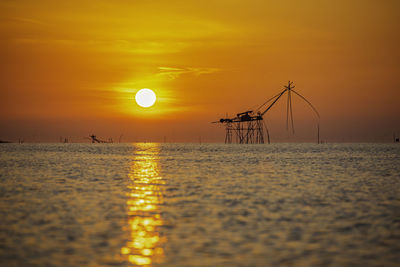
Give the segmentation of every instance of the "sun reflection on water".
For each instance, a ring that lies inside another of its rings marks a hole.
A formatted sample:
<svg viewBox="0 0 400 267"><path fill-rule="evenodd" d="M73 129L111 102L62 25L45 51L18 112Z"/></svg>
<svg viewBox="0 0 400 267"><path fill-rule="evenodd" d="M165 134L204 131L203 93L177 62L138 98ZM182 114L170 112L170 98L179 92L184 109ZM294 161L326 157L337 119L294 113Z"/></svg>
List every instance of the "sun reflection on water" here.
<svg viewBox="0 0 400 267"><path fill-rule="evenodd" d="M128 186L129 190L127 203L129 220L128 223L130 235L129 240L121 249L121 253L130 263L141 266L148 266L154 263L161 262L164 255L162 245L165 241L165 237L162 237L159 232L159 227L164 224L160 212L160 206L163 202L162 195L163 186L165 182L160 175L158 166L159 156L159 144L151 143L141 144L135 144L135 155L130 168L129 177L131 181L130 185Z"/></svg>

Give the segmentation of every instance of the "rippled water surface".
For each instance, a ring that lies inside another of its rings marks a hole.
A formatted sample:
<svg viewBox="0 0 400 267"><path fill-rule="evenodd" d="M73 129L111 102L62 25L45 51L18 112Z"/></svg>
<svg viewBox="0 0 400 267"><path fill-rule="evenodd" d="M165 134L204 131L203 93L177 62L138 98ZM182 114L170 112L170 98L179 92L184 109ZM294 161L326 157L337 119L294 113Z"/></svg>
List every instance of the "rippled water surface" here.
<svg viewBox="0 0 400 267"><path fill-rule="evenodd" d="M400 146L395 144L279 144L267 145L160 144L0 144L0 266L267 266L398 266L400 262Z"/></svg>

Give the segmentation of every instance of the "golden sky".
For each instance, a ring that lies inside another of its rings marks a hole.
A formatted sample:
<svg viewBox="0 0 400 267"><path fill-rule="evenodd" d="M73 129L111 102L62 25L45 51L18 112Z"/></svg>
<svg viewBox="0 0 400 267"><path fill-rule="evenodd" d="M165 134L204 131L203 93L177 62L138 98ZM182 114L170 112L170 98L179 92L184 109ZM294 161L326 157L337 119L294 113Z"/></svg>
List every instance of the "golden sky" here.
<svg viewBox="0 0 400 267"><path fill-rule="evenodd" d="M256 106L281 90L288 80L294 80L297 90L309 99L320 112L322 139L334 141L390 141L394 131L400 134L400 51L400 2L396 0L322 1L318 0L298 1L237 0L193 1L28 1L2 0L0 4L0 139L13 140L20 138L32 141L58 141L60 135L76 140L91 133L115 139L123 133L125 141L161 141L165 138L172 142L197 142L200 136L204 142L223 142L224 128L208 123L226 115L232 115ZM286 116L284 102L267 113L266 117L273 139L284 142ZM294 105L294 118L299 140L308 139L307 127L316 120L310 110L298 100ZM159 98L151 109L139 108L134 101L134 95L140 88L152 88Z"/></svg>

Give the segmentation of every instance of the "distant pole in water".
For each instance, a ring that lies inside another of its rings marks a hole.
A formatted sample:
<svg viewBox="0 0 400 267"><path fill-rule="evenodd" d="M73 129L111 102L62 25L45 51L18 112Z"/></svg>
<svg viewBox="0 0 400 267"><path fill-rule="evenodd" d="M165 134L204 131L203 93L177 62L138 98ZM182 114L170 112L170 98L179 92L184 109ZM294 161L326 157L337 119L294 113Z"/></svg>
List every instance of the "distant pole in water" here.
<svg viewBox="0 0 400 267"><path fill-rule="evenodd" d="M317 144L320 144L320 131L319 122L317 125L317 133L318 131L317 138Z"/></svg>

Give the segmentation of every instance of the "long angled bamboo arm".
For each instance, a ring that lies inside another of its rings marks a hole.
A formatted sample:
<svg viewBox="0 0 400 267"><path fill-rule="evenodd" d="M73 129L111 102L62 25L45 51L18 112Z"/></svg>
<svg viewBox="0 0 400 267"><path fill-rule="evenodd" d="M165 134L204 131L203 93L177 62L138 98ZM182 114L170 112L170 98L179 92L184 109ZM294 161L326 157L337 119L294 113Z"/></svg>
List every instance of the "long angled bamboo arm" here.
<svg viewBox="0 0 400 267"><path fill-rule="evenodd" d="M256 110L260 110L263 106L267 104L275 98L279 96L281 93L279 93L269 99L257 108Z"/></svg>
<svg viewBox="0 0 400 267"><path fill-rule="evenodd" d="M286 88L285 90L284 90L279 94L277 95L275 100L268 106L268 108L261 113L260 112L260 116L262 116L274 105L277 101L287 90Z"/></svg>

